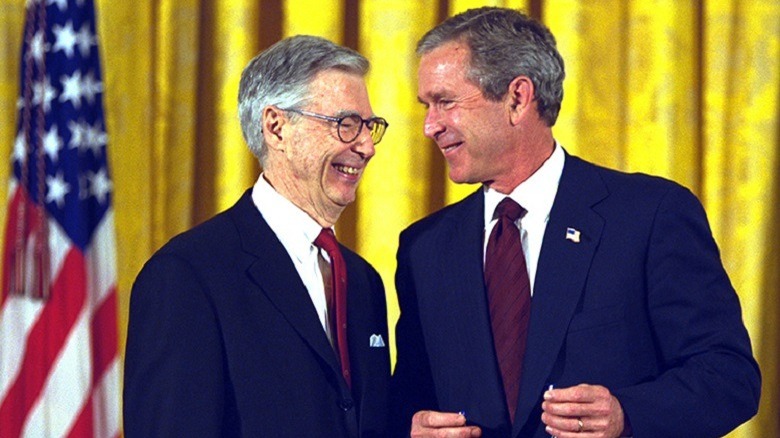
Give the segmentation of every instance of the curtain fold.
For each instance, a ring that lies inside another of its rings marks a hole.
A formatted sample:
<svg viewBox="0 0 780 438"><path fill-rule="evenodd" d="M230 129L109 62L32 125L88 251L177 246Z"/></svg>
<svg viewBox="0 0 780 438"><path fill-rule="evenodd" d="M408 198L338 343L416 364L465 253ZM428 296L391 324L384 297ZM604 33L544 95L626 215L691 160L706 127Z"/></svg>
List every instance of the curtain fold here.
<svg viewBox="0 0 780 438"><path fill-rule="evenodd" d="M416 59L414 52L418 37L435 24L437 9L425 6L424 2L399 2L391 0L377 0L360 4L359 49L372 63L367 82L374 112L388 120L390 125L382 142L376 146L376 153L364 175L358 190L356 229L356 250L369 260L381 274L388 297L389 321L395 321L399 313L394 290L395 253L400 231L412 222L429 212L430 186L427 179L434 149L422 134L423 107L416 100ZM391 355L395 355L394 344L391 344Z"/></svg>
<svg viewBox="0 0 780 438"><path fill-rule="evenodd" d="M237 118L237 91L240 74L248 60L287 34L315 34L357 49L373 62L367 81L373 109L391 124L361 182L357 202L346 210L338 225L339 239L366 257L379 271L386 286L391 330L398 314L393 281L398 233L410 223L472 192L476 187L449 183L446 166L437 148L421 134L425 111L416 98L416 41L440 19L472 7L495 5L525 9L549 25L555 35L567 67L564 104L553 134L568 151L609 167L656 174L681 182L699 196L706 208L725 266L741 298L743 312L764 377L760 415L730 435L734 437L780 436L780 261L776 249L780 243L780 177L780 3L776 0L435 0L423 1L361 0L161 0L157 2L120 2L96 0L104 79L104 99L117 229L120 347L124 351L129 295L133 280L147 258L169 238L231 205L254 181L260 169L244 143ZM0 166L0 180L7 183L15 134L20 50L25 0L0 0L0 154L7 162ZM6 190L0 190L0 225L5 223Z"/></svg>
<svg viewBox="0 0 780 438"><path fill-rule="evenodd" d="M120 351L123 355L127 326L127 312L132 281L144 262L159 244L154 238L161 239L165 223L154 216L159 210L153 180L165 178L165 174L157 174L154 167L155 127L153 108L155 104L154 86L157 79L154 69L155 55L155 12L151 5L142 3L131 7L111 8L97 1L95 5L104 84L104 110L108 140L107 145L110 169L113 180L113 193L117 239L118 313Z"/></svg>
<svg viewBox="0 0 780 438"><path fill-rule="evenodd" d="M213 195L215 211L221 211L231 206L245 190L256 180L258 163L247 149L242 136L237 114L237 99L240 74L250 59L260 51L260 27L264 20L271 21L279 15L266 12L255 0L234 0L228 1L209 2L211 20L204 23L212 34L204 44L207 57L201 66L207 70L204 76L210 80L206 83L201 82L201 88L208 88L211 100L203 103L214 109L210 119L201 118L202 123L198 132L200 146L214 150L213 164L214 178Z"/></svg>
<svg viewBox="0 0 780 438"><path fill-rule="evenodd" d="M777 255L778 237L780 180L778 176L780 169L780 105L780 2L769 0L730 1L708 1L704 13L704 49L701 54L704 67L703 170L703 189L701 194L716 238L720 246L724 263L741 300L744 320L751 334L754 351L762 368L763 386L761 406L758 417L731 435L739 437L780 436L778 396L780 385L778 364L780 304L780 275L780 259Z"/></svg>
<svg viewBox="0 0 780 438"><path fill-rule="evenodd" d="M283 29L284 36L291 36L300 34L320 36L340 44L344 44L344 34L345 30L344 21L345 12L344 0L289 0L284 2L283 7L284 12Z"/></svg>

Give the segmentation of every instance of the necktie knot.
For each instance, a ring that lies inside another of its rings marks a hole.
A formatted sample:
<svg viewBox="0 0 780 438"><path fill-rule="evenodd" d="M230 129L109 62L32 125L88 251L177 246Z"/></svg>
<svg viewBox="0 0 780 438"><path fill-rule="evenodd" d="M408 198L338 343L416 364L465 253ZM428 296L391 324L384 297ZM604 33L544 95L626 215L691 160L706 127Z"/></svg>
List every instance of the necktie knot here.
<svg viewBox="0 0 780 438"><path fill-rule="evenodd" d="M332 257L333 252L339 251L338 243L333 232L330 228L323 228L317 237L314 242L315 245L325 250Z"/></svg>
<svg viewBox="0 0 780 438"><path fill-rule="evenodd" d="M495 210L494 214L494 218L500 219L501 218L506 218L513 222L514 222L523 216L527 211L516 202L510 198L506 197L499 203Z"/></svg>

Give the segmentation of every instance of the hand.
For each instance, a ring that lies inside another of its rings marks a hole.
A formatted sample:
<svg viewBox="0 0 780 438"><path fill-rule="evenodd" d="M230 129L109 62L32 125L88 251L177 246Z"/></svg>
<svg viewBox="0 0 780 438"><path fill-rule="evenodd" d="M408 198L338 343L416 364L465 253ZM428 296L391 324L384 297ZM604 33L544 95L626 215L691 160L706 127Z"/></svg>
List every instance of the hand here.
<svg viewBox="0 0 780 438"><path fill-rule="evenodd" d="M467 426L465 416L459 413L451 413L431 411L419 411L413 416L412 421L411 438L418 438L428 437L435 438L472 438L481 437L481 429L476 426Z"/></svg>
<svg viewBox="0 0 780 438"><path fill-rule="evenodd" d="M581 384L574 387L547 390L544 395L542 420L546 426L546 431L553 436L559 438L618 438L624 429L624 413L618 400L604 386Z"/></svg>

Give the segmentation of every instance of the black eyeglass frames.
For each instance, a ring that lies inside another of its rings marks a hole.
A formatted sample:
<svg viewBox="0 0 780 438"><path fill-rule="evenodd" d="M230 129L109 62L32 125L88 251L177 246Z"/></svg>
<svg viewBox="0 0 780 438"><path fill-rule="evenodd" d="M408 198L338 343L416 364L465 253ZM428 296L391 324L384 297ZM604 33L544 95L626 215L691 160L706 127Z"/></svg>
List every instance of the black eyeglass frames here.
<svg viewBox="0 0 780 438"><path fill-rule="evenodd" d="M356 114L351 114L340 117L334 117L303 110L294 109L281 109L281 110L319 119L337 123L337 133L340 140L345 143L349 143L355 140L359 136L364 125L368 128L374 144L378 144L383 137L386 130L389 125L385 119L380 117L372 117L365 120Z"/></svg>

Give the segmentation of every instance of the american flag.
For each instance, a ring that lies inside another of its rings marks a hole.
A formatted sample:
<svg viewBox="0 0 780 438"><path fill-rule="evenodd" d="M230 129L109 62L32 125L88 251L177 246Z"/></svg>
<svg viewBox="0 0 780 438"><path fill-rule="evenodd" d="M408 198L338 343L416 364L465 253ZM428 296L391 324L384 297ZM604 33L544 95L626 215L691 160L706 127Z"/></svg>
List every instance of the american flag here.
<svg viewBox="0 0 780 438"><path fill-rule="evenodd" d="M0 437L119 437L119 361L117 339L116 261L113 213L111 206L112 186L107 167L106 135L102 106L102 83L92 0L28 0L21 63L21 84L18 105L18 134L14 143L6 230L4 240L2 294L0 298Z"/></svg>

